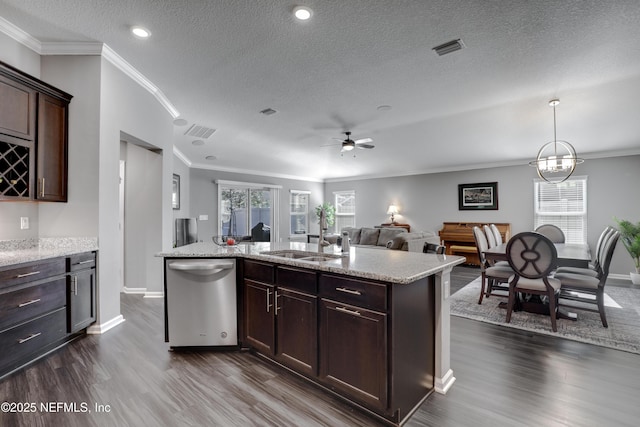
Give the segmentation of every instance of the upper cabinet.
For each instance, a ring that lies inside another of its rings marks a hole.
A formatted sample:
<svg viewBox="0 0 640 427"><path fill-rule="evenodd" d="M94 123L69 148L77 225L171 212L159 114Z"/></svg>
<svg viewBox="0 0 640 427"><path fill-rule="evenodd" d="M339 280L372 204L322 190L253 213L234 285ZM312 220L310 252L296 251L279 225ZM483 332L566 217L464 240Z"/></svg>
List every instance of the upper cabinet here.
<svg viewBox="0 0 640 427"><path fill-rule="evenodd" d="M31 200L67 202L68 167L68 107L72 96L56 88L6 64L0 62L0 200Z"/></svg>

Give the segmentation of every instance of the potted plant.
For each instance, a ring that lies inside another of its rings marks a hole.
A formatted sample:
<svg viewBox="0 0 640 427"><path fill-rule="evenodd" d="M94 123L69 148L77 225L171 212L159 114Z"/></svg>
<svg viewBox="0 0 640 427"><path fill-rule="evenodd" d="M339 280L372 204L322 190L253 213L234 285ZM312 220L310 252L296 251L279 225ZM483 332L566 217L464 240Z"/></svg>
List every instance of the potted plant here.
<svg viewBox="0 0 640 427"><path fill-rule="evenodd" d="M629 221L615 219L619 226L620 234L620 238L624 246L627 250L634 262L636 271L635 273L631 272L630 276L633 284L640 284L640 222L634 224Z"/></svg>
<svg viewBox="0 0 640 427"><path fill-rule="evenodd" d="M320 214L322 209L326 210L325 211L326 219L328 227L333 226L335 219L335 207L331 204L326 202L319 205L315 208L315 209L318 220L319 222L320 218Z"/></svg>

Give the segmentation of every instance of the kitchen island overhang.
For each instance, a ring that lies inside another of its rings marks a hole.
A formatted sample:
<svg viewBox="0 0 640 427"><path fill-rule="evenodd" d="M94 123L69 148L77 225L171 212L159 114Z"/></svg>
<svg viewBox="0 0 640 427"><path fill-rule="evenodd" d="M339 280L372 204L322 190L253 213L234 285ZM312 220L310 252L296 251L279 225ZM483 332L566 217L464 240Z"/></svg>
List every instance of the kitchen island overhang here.
<svg viewBox="0 0 640 427"><path fill-rule="evenodd" d="M243 300L251 292L265 292L267 310L272 302L287 301L292 287L285 279L293 273L316 277L317 293L308 295L317 306L318 331L317 361L304 376L368 412L393 424L402 424L432 391L445 394L455 381L450 365L450 315L449 302L450 274L453 267L465 261L464 257L406 252L381 249L352 248L348 257L338 257L314 262L265 254L274 251L315 251L315 245L300 243L277 244L261 243L224 246L200 242L157 254L167 260L178 258L239 258L249 267L240 270L239 294ZM327 336L327 322L337 320L334 314L360 316L359 320L366 319L369 313L374 317L380 315L386 329L385 354L387 358L383 382L376 383L376 387L384 389L380 396L365 389L361 394L355 393L341 393L342 380L334 380L341 373L329 372L336 363L323 354L323 349L331 345L332 335ZM407 375L402 376L402 360L420 360L423 344L427 341L429 354L424 355L425 364L433 365L420 375L428 390L419 401L408 390L417 388ZM344 300L328 292L341 288L348 292L359 292L371 296L379 284L385 285L388 301L382 301L382 307L360 305L348 299ZM262 348L243 326L239 338L243 346L247 346L277 363L291 368L278 357L277 344ZM414 328L408 320L413 316L424 318L426 309L433 312L428 315L430 329ZM271 269L268 275L251 275L254 266ZM421 310L420 300L424 291L429 294L429 303ZM239 321L248 322L246 312ZM242 309L246 311L249 306L241 301ZM332 254L332 248L326 248L325 253ZM283 348L287 344L282 336ZM378 396L371 401L370 395ZM406 353L413 353L408 359ZM284 322L285 315L279 321Z"/></svg>

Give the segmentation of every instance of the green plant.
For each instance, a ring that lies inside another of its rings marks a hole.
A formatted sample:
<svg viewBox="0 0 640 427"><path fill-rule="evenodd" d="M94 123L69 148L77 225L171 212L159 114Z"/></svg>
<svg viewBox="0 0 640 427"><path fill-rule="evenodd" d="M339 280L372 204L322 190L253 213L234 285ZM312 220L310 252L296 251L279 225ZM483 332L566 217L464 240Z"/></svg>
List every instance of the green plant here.
<svg viewBox="0 0 640 427"><path fill-rule="evenodd" d="M326 217L327 225L329 226L333 226L335 221L335 207L330 203L325 202L324 204L318 205L315 209L318 220L319 222L321 210L324 208Z"/></svg>
<svg viewBox="0 0 640 427"><path fill-rule="evenodd" d="M640 273L640 222L634 224L629 221L615 219L619 226L620 234L620 238L624 246L627 250L634 262L637 273Z"/></svg>

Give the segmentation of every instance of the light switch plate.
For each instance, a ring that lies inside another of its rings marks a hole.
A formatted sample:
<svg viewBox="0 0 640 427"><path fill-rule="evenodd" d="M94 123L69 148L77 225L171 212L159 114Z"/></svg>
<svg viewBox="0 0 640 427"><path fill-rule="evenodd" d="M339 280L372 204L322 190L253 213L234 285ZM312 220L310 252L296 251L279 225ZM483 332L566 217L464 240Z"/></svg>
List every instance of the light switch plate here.
<svg viewBox="0 0 640 427"><path fill-rule="evenodd" d="M23 230L29 229L29 217L21 217L20 220L20 228Z"/></svg>
<svg viewBox="0 0 640 427"><path fill-rule="evenodd" d="M199 219L200 221L204 221L208 220L208 215L199 215Z"/></svg>

